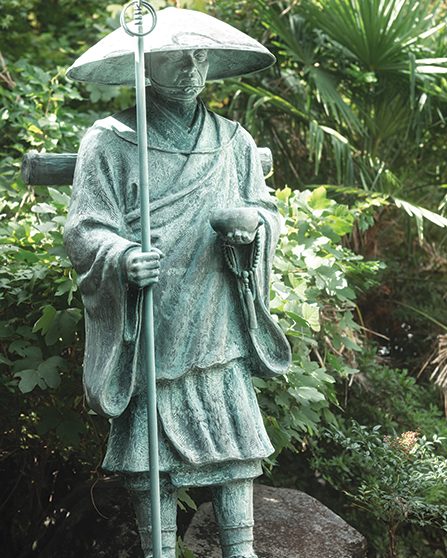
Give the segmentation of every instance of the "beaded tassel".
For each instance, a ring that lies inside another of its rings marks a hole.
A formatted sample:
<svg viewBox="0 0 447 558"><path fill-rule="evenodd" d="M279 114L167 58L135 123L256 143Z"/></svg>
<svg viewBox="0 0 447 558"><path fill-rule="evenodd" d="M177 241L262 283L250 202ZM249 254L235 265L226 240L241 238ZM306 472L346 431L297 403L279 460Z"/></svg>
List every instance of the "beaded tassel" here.
<svg viewBox="0 0 447 558"><path fill-rule="evenodd" d="M255 282L256 280L255 271L259 263L260 255L260 236L258 231L254 241L250 259L250 267L244 270L240 268L234 247L228 244L224 244L224 256L228 267L241 283L244 298L246 314L249 329L257 329L258 326L255 307L254 303L256 294Z"/></svg>

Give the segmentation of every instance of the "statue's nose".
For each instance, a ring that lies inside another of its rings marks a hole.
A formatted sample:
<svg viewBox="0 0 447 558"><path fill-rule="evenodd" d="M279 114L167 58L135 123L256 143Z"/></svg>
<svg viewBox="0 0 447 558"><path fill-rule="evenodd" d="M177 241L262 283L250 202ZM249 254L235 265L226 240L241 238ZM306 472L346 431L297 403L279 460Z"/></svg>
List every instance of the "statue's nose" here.
<svg viewBox="0 0 447 558"><path fill-rule="evenodd" d="M191 54L186 54L183 58L183 68L186 69L192 69L196 67L197 65L197 63L193 55Z"/></svg>
<svg viewBox="0 0 447 558"><path fill-rule="evenodd" d="M197 64L193 57L188 57L188 58L184 60L182 66L181 71L183 75L187 75L189 77L193 77L198 71Z"/></svg>

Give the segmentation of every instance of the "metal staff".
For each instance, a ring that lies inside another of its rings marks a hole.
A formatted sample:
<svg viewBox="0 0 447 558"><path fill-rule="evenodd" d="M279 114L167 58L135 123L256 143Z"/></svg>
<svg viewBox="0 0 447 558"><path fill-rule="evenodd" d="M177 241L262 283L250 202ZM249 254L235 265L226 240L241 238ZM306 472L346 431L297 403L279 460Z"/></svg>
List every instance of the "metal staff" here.
<svg viewBox="0 0 447 558"><path fill-rule="evenodd" d="M135 52L135 73L139 167L140 208L141 216L141 243L143 253L151 250L150 224L150 211L148 165L147 136L145 81L144 36L152 32L155 27L157 20L156 12L152 5L144 0L135 0L124 8L121 14L121 25L128 34L137 38ZM146 351L143 361L146 369L147 387L148 433L151 504L151 514L152 546L153 558L162 558L160 499L159 476L158 441L156 383L153 307L153 297L152 286L147 286L143 292L143 308L142 325L144 344ZM151 14L152 22L150 29L144 32L142 10L143 6ZM126 13L130 6L134 6L134 19L135 29L130 29L125 19Z"/></svg>

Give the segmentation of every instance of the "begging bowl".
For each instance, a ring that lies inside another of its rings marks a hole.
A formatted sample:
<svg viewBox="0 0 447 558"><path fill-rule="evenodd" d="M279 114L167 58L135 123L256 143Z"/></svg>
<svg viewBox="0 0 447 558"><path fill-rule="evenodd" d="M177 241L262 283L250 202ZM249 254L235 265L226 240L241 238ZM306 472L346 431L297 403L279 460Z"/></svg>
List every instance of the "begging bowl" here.
<svg viewBox="0 0 447 558"><path fill-rule="evenodd" d="M218 233L224 236L237 230L242 232L253 233L258 227L260 223L259 212L253 208L241 207L237 208L217 209L212 212L209 219L211 227Z"/></svg>

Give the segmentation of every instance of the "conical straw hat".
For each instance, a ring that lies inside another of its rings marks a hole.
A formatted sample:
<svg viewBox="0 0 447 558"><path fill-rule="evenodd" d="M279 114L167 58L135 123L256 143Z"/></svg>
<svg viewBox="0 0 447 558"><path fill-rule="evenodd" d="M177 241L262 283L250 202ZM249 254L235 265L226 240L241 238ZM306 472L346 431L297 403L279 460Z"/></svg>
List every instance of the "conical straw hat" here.
<svg viewBox="0 0 447 558"><path fill-rule="evenodd" d="M275 62L275 57L260 43L237 29L209 15L198 11L169 7L157 12L157 24L153 32L144 37L144 52L158 52L162 51L208 49L209 66L207 80L215 80L252 73L267 68ZM109 34L88 50L68 69L67 76L74 80L114 85L126 84L134 85L134 55L136 38L128 35L121 27ZM149 28L152 20L150 14L143 17L145 28ZM150 85L149 78L146 83Z"/></svg>

